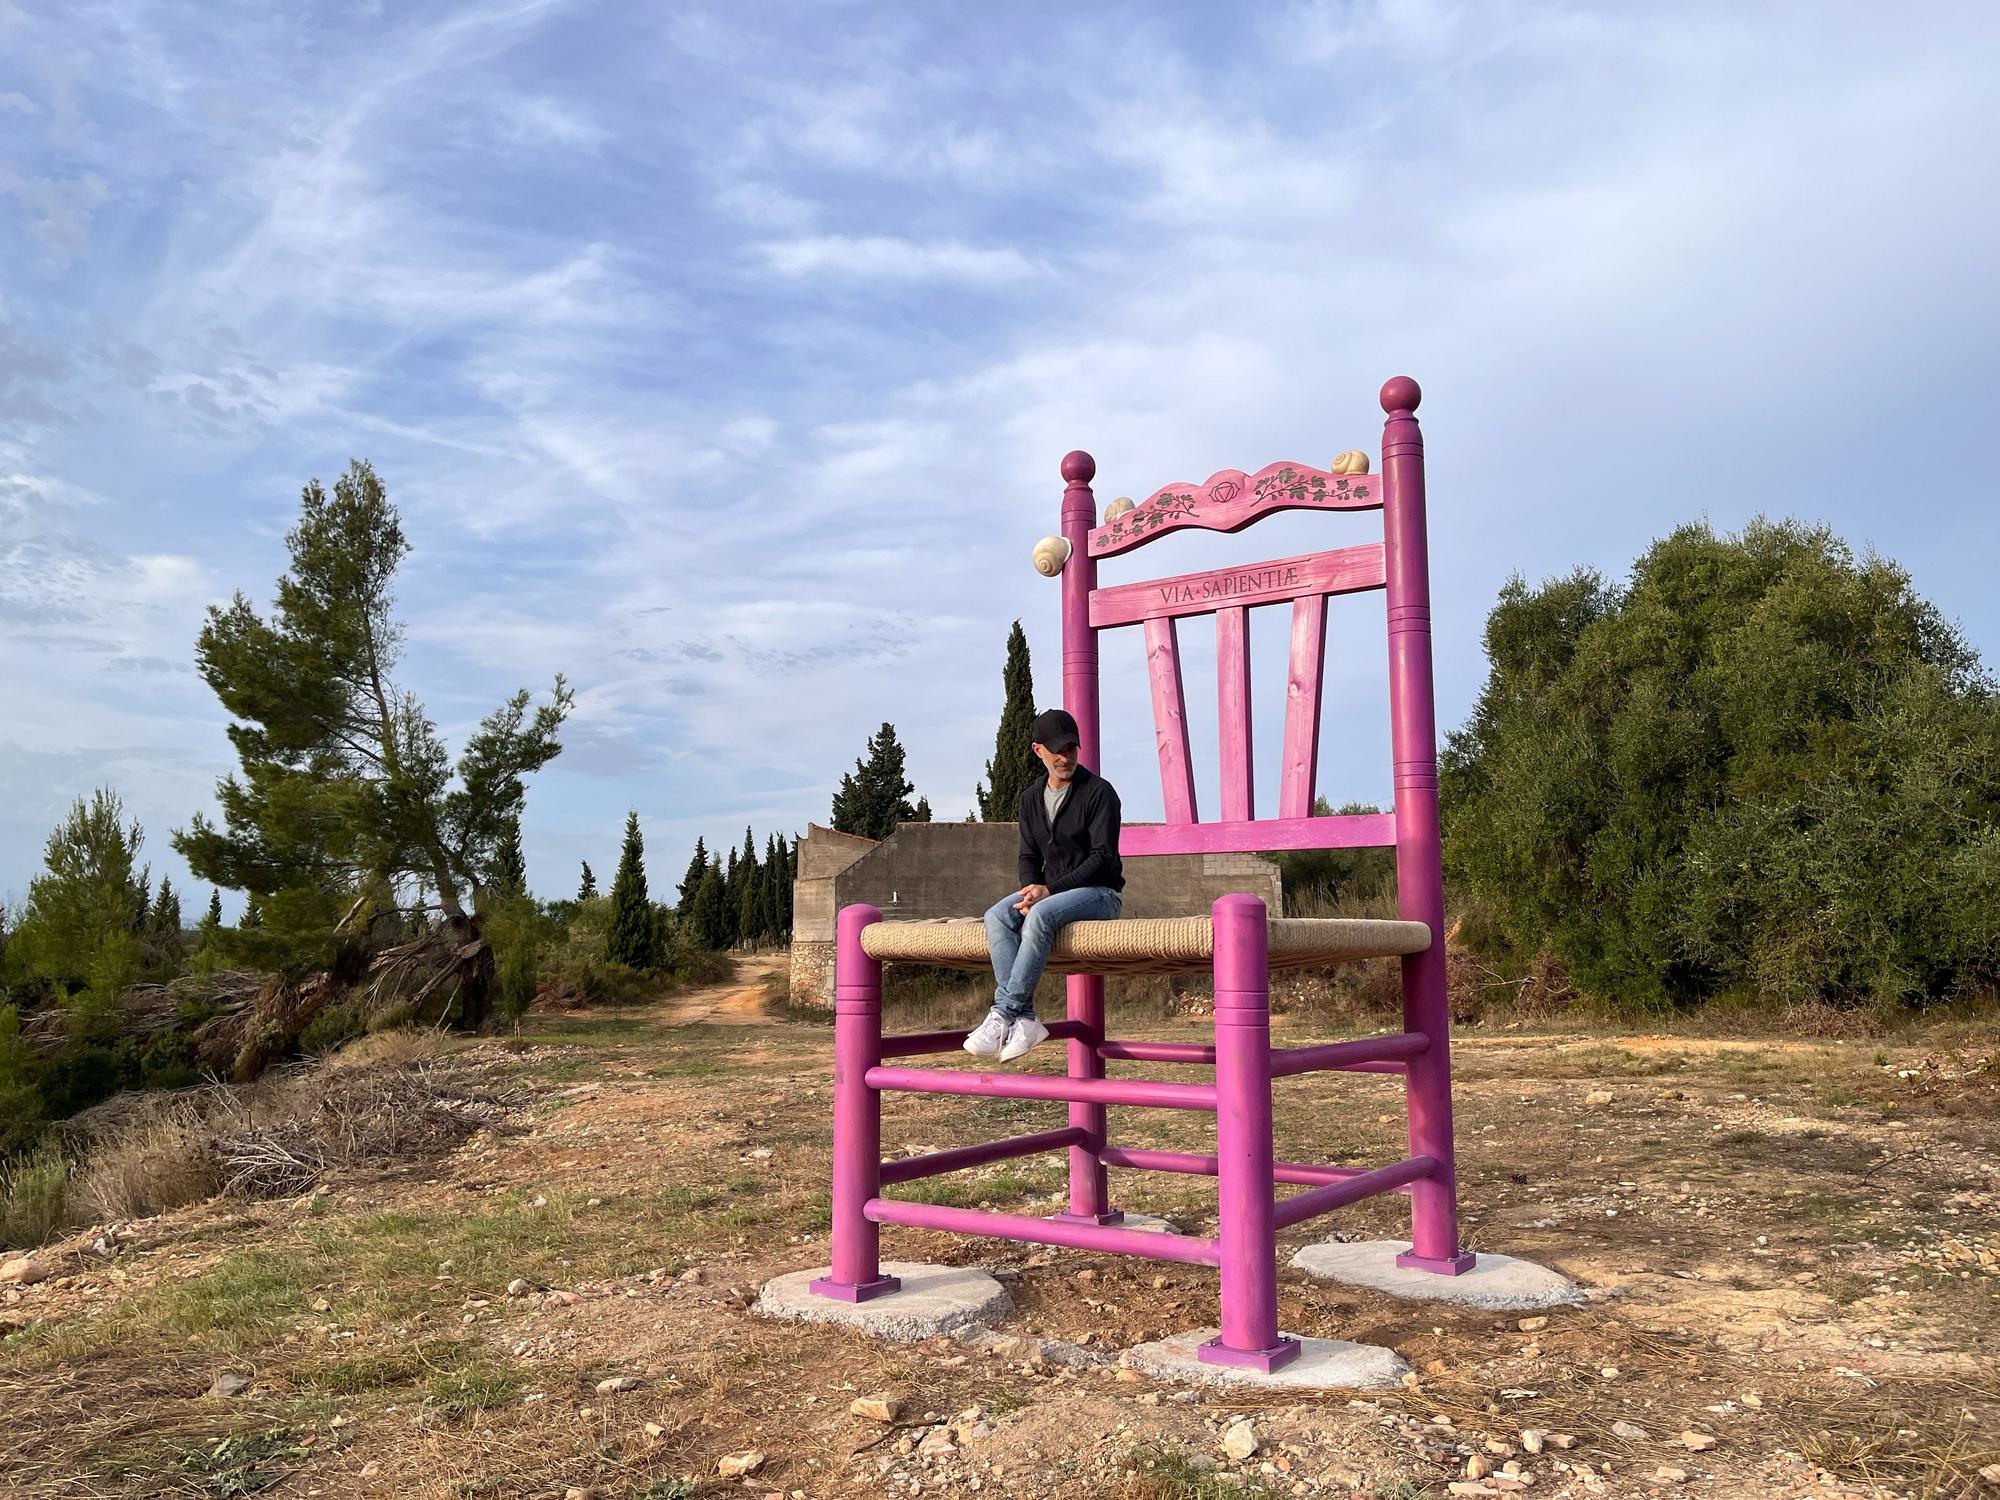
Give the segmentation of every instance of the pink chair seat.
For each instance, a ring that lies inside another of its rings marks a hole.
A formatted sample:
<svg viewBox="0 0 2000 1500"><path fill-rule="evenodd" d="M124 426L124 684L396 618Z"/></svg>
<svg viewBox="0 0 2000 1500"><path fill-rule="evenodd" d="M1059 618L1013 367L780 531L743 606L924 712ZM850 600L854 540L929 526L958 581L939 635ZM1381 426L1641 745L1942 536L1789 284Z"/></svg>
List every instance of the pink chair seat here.
<svg viewBox="0 0 2000 1500"><path fill-rule="evenodd" d="M1213 966L1215 948L1212 916L1196 916L1071 922L1059 932L1047 968L1060 973L1116 975L1208 972ZM1270 918L1267 923L1270 970L1316 966L1423 952L1431 946L1432 934L1423 921L1328 918ZM985 928L978 920L933 919L874 923L863 930L862 949L873 959L979 970L991 964Z"/></svg>

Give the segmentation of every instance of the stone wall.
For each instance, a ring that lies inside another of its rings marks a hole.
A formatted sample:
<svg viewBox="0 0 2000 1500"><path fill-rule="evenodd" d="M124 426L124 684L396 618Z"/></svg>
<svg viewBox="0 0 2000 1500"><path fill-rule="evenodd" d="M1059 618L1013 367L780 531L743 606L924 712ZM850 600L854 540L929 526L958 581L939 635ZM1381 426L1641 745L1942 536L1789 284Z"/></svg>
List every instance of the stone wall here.
<svg viewBox="0 0 2000 1500"><path fill-rule="evenodd" d="M791 996L798 1005L832 1006L832 948L838 909L858 901L876 905L888 919L975 918L1017 886L1018 827L1013 823L903 823L891 837L852 856L852 844L865 842L812 825L800 850L800 878L796 884ZM1235 891L1259 895L1275 913L1282 909L1279 873L1275 863L1257 854L1151 856L1126 859L1124 917L1204 914L1216 898ZM813 846L829 836L817 855Z"/></svg>
<svg viewBox="0 0 2000 1500"><path fill-rule="evenodd" d="M790 949L790 995L795 1004L831 1009L836 945L830 941L814 941L795 936Z"/></svg>

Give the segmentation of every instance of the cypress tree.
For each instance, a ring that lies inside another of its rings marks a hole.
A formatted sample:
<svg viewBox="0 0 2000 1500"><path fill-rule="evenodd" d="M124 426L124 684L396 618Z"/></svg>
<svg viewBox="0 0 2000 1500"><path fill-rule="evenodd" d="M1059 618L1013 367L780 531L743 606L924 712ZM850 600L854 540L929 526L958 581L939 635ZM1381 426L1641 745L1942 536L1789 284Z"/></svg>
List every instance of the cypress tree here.
<svg viewBox="0 0 2000 1500"><path fill-rule="evenodd" d="M705 869L693 901L693 936L707 949L721 949L729 941L728 926L724 909L723 876L719 864L712 859Z"/></svg>
<svg viewBox="0 0 2000 1500"><path fill-rule="evenodd" d="M624 964L634 969L650 969L657 966L656 933L649 901L643 859L643 842L636 810L629 811L624 841L611 892L611 917L607 935L606 957L610 961Z"/></svg>
<svg viewBox="0 0 2000 1500"><path fill-rule="evenodd" d="M738 941L745 944L755 943L761 936L760 915L763 879L760 868L741 881L737 927Z"/></svg>
<svg viewBox="0 0 2000 1500"><path fill-rule="evenodd" d="M726 867L722 867L721 912L723 939L715 946L728 947L737 940L736 925L740 895L739 855L733 847L728 852Z"/></svg>
<svg viewBox="0 0 2000 1500"><path fill-rule="evenodd" d="M930 823L933 819L932 809L927 797L920 797L915 809L912 821L923 823Z"/></svg>
<svg viewBox="0 0 2000 1500"><path fill-rule="evenodd" d="M985 782L976 790L982 820L992 822L1012 821L1016 817L1021 792L1043 771L1032 750L1031 730L1035 712L1030 655L1024 631L1017 619L1010 630L1003 676L1003 709L996 736L995 756L987 762Z"/></svg>
<svg viewBox="0 0 2000 1500"><path fill-rule="evenodd" d="M677 909L684 914L690 911L708 864L708 854L702 837L698 835L694 852L687 869L677 889Z"/></svg>
<svg viewBox="0 0 2000 1500"><path fill-rule="evenodd" d="M592 899L597 895L597 886L594 873L587 861L581 861L581 881L577 897L578 903Z"/></svg>
<svg viewBox="0 0 2000 1500"><path fill-rule="evenodd" d="M780 886L780 910L779 933L788 940L793 930L795 885L798 875L798 839L788 841L781 839L780 846L784 859L784 874Z"/></svg>
<svg viewBox="0 0 2000 1500"><path fill-rule="evenodd" d="M761 925L764 932L774 939L781 939L783 934L780 918L782 897L781 890L785 877L782 843L774 833L767 836L765 860L765 886Z"/></svg>
<svg viewBox="0 0 2000 1500"><path fill-rule="evenodd" d="M494 889L500 894L517 896L526 894L525 860L521 842L519 819L509 820L499 839L492 875Z"/></svg>
<svg viewBox="0 0 2000 1500"><path fill-rule="evenodd" d="M738 867L738 887L736 908L738 942L755 941L758 934L759 895L763 873L759 862L751 828L747 824Z"/></svg>

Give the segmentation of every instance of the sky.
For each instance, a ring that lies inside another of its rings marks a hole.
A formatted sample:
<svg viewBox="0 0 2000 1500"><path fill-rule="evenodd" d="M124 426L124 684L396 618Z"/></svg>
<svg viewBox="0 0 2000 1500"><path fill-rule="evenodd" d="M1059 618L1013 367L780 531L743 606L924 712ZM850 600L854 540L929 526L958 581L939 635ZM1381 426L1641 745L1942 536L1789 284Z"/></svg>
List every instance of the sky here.
<svg viewBox="0 0 2000 1500"><path fill-rule="evenodd" d="M1614 577L1674 525L1796 515L1897 560L1990 663L2000 662L1993 469L2000 309L2000 6L1515 4L1506 0L1207 5L52 3L0 0L0 896L21 895L70 799L108 784L144 826L152 869L188 879L169 843L233 765L223 711L192 665L205 608L239 591L268 606L302 485L365 456L384 478L415 548L398 583L408 648L398 671L453 743L512 691L567 675L578 694L561 757L531 783L523 831L532 887L570 893L580 859L609 874L628 807L640 813L656 887L677 881L698 833L714 847L826 820L833 786L886 719L939 818L963 817L994 745L1007 626L1023 621L1045 705L1060 698L1058 586L1031 569L1033 542L1056 529L1066 450L1095 455L1099 503L1232 469L1380 448L1379 384L1404 372L1424 385L1440 726L1461 723L1484 678L1480 628L1500 586L1592 566ZM1336 800L1389 798L1380 595L1335 604L1320 788ZM1364 541L1378 517L1286 515L1229 538L1189 532L1103 566L1105 584ZM1131 629L1104 640L1104 764L1134 820L1161 813L1141 649ZM1215 800L1212 633L1184 628L1197 770ZM1283 682L1283 609L1253 613L1253 682ZM1280 700L1257 706L1259 813L1274 812Z"/></svg>

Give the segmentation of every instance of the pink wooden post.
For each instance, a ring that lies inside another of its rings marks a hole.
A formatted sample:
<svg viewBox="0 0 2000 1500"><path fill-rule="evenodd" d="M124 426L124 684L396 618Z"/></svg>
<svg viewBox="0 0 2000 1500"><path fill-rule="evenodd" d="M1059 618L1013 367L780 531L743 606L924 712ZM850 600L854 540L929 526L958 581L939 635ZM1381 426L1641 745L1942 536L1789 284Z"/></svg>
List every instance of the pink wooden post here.
<svg viewBox="0 0 2000 1500"><path fill-rule="evenodd" d="M1299 1354L1298 1341L1278 1335L1274 1225L1274 1156L1268 1008L1267 912L1263 901L1246 894L1230 894L1213 902L1218 1175L1221 1312L1220 1336L1199 1346L1200 1361L1268 1372L1287 1364Z"/></svg>
<svg viewBox="0 0 2000 1500"><path fill-rule="evenodd" d="M1382 386L1386 578L1399 915L1428 924L1433 940L1423 952L1403 958L1404 1031L1429 1036L1430 1046L1406 1060L1409 1155L1433 1158L1438 1165L1429 1176L1411 1184L1413 1244L1397 1263L1454 1276L1472 1268L1474 1256L1461 1252L1458 1239L1448 1041L1449 1026L1438 800L1422 436L1415 414L1422 392L1414 379L1396 376Z"/></svg>
<svg viewBox="0 0 2000 1500"><path fill-rule="evenodd" d="M1143 627L1149 672L1166 822L1173 825L1192 824L1199 821L1192 769L1184 694L1174 619L1170 615L1147 618Z"/></svg>
<svg viewBox="0 0 2000 1500"><path fill-rule="evenodd" d="M1071 544L1071 555L1062 573L1063 704L1079 725L1079 759L1094 772L1101 770L1097 639L1089 615L1090 595L1096 584L1096 562L1089 554L1088 538L1097 521L1092 481L1096 462L1080 449L1064 456L1060 470L1066 485L1061 508L1061 533ZM1120 1224L1123 1214L1110 1208L1107 1174L1098 1154L1106 1143L1107 1115L1103 1103L1070 1102L1067 1123L1082 1132L1082 1142L1069 1148L1069 1206L1062 1219L1104 1225ZM1105 1036L1105 981L1102 975L1072 975L1066 983L1067 1016L1080 1030L1068 1042L1067 1073L1070 1078L1102 1079L1106 1064L1096 1049Z"/></svg>
<svg viewBox="0 0 2000 1500"><path fill-rule="evenodd" d="M1217 611L1218 711L1220 761L1222 785L1221 816L1224 821L1248 821L1255 817L1251 711L1251 697L1247 607L1232 607Z"/></svg>
<svg viewBox="0 0 2000 1500"><path fill-rule="evenodd" d="M1279 818L1310 818L1313 812L1319 746L1327 607L1324 593L1296 598L1293 607L1279 810Z"/></svg>
<svg viewBox="0 0 2000 1500"><path fill-rule="evenodd" d="M881 964L862 950L862 932L883 917L875 906L857 904L842 908L837 918L833 1162L830 1275L810 1282L812 1293L856 1303L898 1291L900 1278L882 1275L879 1266L879 1225L865 1216L866 1207L880 1192L881 1093L867 1082L867 1072L881 1062Z"/></svg>

